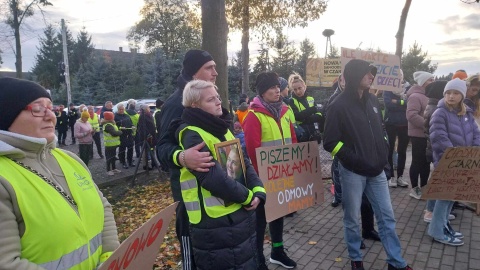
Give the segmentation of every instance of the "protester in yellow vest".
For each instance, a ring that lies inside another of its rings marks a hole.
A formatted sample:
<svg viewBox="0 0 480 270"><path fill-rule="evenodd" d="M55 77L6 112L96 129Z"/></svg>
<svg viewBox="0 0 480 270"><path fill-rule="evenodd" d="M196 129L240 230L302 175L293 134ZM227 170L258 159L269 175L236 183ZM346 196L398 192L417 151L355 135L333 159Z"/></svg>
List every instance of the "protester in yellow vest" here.
<svg viewBox="0 0 480 270"><path fill-rule="evenodd" d="M88 106L88 110L89 116L88 121L91 125L94 131L93 137L93 141L95 143L99 157L103 159L103 157L101 145L101 138L100 133L101 135L100 128L99 119L98 115L94 112L94 106ZM90 159L93 159L93 143L91 145Z"/></svg>
<svg viewBox="0 0 480 270"><path fill-rule="evenodd" d="M182 104L185 108L180 119L185 122L178 127L176 134L182 148L187 149L204 141L206 145L200 151L212 154L215 166L211 167L208 172L200 172L193 170L188 170L183 151L180 155L179 160L182 166L180 180L182 197L189 217L191 237L195 263L197 269L257 269L257 265L255 245L256 240L255 229L255 208L266 199L265 190L262 183L246 156L243 160L245 167L245 173L240 180L229 177L225 168L221 165L223 160L216 155L214 144L235 139L229 128L231 119L228 111L221 106L221 100L213 83L199 80L192 80L184 87Z"/></svg>
<svg viewBox="0 0 480 270"><path fill-rule="evenodd" d="M322 110L316 103L313 97L306 94L306 84L300 75L295 73L290 75L288 81L290 89L293 91L292 98L289 104L294 113L296 121L305 131L302 137L297 139L301 142L314 141L321 142L321 132L323 132L324 124L324 118L322 114Z"/></svg>
<svg viewBox="0 0 480 270"><path fill-rule="evenodd" d="M113 112L106 111L104 112L103 127L103 132L105 149L106 163L107 173L110 177L116 173L122 172L116 168L116 152L117 148L120 144L120 136L124 133L119 130L114 120L114 116Z"/></svg>
<svg viewBox="0 0 480 270"><path fill-rule="evenodd" d="M245 118L243 125L245 136L245 141L248 154L258 174L258 168L256 156L256 148L266 146L273 146L289 144L297 142L293 125L287 114L289 108L283 102L280 96L279 82L278 75L273 72L263 72L258 75L256 81L256 89L258 94L254 99L250 106L251 109ZM272 243L272 249L270 261L272 263L281 265L286 268L294 268L297 264L288 257L284 250L283 241L283 217L269 223L270 232ZM266 226L266 221L264 204L260 204L257 209L257 241L258 257L260 261L260 265L258 269L268 269L265 263L265 258L263 252L264 235Z"/></svg>
<svg viewBox="0 0 480 270"><path fill-rule="evenodd" d="M96 186L88 169L75 154L56 148L57 139L55 133L56 115L52 112L53 106L50 96L44 88L34 82L10 78L0 78L0 106L5 109L0 121L0 268L4 270L46 270L60 269L89 270L96 269L119 245L116 226L111 206Z"/></svg>

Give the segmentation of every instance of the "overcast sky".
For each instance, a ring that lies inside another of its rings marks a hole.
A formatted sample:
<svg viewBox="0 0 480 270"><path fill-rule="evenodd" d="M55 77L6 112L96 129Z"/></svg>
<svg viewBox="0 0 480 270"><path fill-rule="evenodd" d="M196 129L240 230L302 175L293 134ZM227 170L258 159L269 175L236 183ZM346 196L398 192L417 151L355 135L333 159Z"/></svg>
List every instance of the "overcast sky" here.
<svg viewBox="0 0 480 270"><path fill-rule="evenodd" d="M434 75L445 75L458 69L465 69L468 74L480 72L480 4L465 4L458 0L421 0L413 1L408 15L404 41L405 52L415 41L427 52L433 63L438 63L438 68ZM396 44L395 35L397 31L400 15L404 4L404 0L330 0L326 11L319 20L312 22L304 29L284 29L286 35L298 44L307 37L315 44L319 57L324 57L326 40L321 33L325 29L333 29L336 33L331 37L332 45L337 47L356 48L360 46L362 49L379 48L386 53L394 53ZM139 12L143 4L143 0L82 0L70 1L50 0L55 5L46 9L47 22L39 16L26 20L31 32L22 33L23 70L28 71L33 67L38 44L38 37L42 37L46 22L60 27L60 19L64 18L75 37L83 26L91 34L95 47L99 49L117 50L121 47L128 51L127 30L140 19ZM1 42L3 64L1 70L14 70L14 54L5 42ZM235 52L241 50L240 33L231 32L228 47L229 55L233 56ZM252 59L256 56L258 48L255 37L251 35L250 51Z"/></svg>

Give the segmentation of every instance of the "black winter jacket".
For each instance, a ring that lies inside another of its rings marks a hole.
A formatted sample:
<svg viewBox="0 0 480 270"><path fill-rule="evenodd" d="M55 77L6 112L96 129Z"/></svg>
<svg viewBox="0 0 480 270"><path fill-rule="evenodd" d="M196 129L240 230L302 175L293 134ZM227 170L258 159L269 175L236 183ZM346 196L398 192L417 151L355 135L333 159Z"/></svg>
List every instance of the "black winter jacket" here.
<svg viewBox="0 0 480 270"><path fill-rule="evenodd" d="M191 237L197 269L256 269L256 254L255 211L248 211L242 208L228 215L217 218L211 218L206 214L203 203L201 204L202 218L199 224L190 224ZM253 190L254 187L264 187L248 158L244 155L244 161L246 168L246 186L229 177L220 164L214 159L215 165L206 173L190 171L196 178L199 185L208 190L215 196L227 201L237 203L242 203L248 198L248 190ZM191 130L184 130L181 140L185 149L195 146L203 141L202 137L196 132ZM187 119L181 118L188 123L181 124L177 130L176 135L179 140L179 132L189 125L195 125ZM265 202L266 194L262 192L256 192L253 196ZM206 145L201 151L212 153ZM223 142L226 138L218 138ZM213 135L215 133L204 129Z"/></svg>
<svg viewBox="0 0 480 270"><path fill-rule="evenodd" d="M173 160L173 156L174 152L181 149L175 136L176 127L170 127L171 122L180 118L183 112L184 108L182 104L184 86L193 78L181 73L177 79L177 89L165 102L160 113L160 121L161 125L159 134L156 135L159 136L157 147L157 156L163 168L169 168L171 185L173 197L175 201L182 201L180 185L179 181L180 177L180 167L176 166Z"/></svg>
<svg viewBox="0 0 480 270"><path fill-rule="evenodd" d="M365 89L361 99L357 90L363 77L370 71L369 62L357 60L349 66L347 65L345 72L346 86L344 91L329 105L324 134L324 149L332 153L341 141L343 145L336 154L343 166L347 169L357 174L369 177L378 176L383 170L388 161L388 144L382 121L380 106L376 97Z"/></svg>

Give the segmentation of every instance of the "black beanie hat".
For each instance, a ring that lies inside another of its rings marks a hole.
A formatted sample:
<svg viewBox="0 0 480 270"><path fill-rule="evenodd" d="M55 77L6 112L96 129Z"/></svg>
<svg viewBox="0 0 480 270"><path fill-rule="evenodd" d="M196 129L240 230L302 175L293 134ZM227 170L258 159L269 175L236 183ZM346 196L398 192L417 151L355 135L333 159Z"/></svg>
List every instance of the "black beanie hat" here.
<svg viewBox="0 0 480 270"><path fill-rule="evenodd" d="M255 84L257 93L260 96L273 86L278 86L280 85L277 73L273 72L262 72L257 76Z"/></svg>
<svg viewBox="0 0 480 270"><path fill-rule="evenodd" d="M188 76L188 79L192 78L197 71L206 63L210 61L213 61L213 57L206 51L200 50L195 50L189 50L185 55L183 62L183 73Z"/></svg>
<svg viewBox="0 0 480 270"><path fill-rule="evenodd" d="M49 93L41 86L35 82L13 78L0 78L0 108L3 108L2 116L0 118L0 130L8 130L8 129L22 110L24 110L27 105L39 98L43 97L51 99Z"/></svg>
<svg viewBox="0 0 480 270"><path fill-rule="evenodd" d="M445 96L443 95L445 87L448 82L449 81L443 80L438 80L431 83L426 87L425 92L427 97L430 98L434 98L439 100L443 98Z"/></svg>

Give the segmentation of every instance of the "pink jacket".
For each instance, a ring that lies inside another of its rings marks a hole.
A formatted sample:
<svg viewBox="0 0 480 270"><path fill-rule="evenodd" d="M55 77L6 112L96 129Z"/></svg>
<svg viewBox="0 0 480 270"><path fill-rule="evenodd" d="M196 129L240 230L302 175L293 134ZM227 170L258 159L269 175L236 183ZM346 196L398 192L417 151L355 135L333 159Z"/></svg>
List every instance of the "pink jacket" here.
<svg viewBox="0 0 480 270"><path fill-rule="evenodd" d="M84 123L80 120L82 119L78 119L74 126L74 135L78 140L79 144L91 144L93 141L92 128L91 124L88 121Z"/></svg>
<svg viewBox="0 0 480 270"><path fill-rule="evenodd" d="M425 138L424 129L424 112L426 107L428 103L428 98L425 94L425 89L417 85L413 85L407 92L407 102L406 117L408 121L408 136L414 137Z"/></svg>

